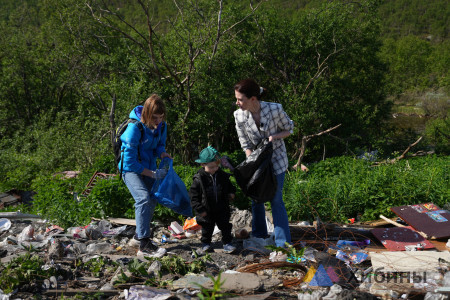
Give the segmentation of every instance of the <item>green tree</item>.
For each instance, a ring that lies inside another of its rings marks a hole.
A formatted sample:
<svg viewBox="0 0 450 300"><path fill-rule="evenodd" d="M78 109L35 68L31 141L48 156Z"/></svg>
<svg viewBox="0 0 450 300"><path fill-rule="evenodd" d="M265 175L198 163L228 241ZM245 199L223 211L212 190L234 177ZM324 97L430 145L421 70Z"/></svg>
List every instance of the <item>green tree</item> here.
<svg viewBox="0 0 450 300"><path fill-rule="evenodd" d="M354 4L335 2L326 4L319 9L299 12L295 20L279 19L277 10L273 10L256 20L259 32L251 48L255 58L255 68L249 76L255 77L272 92L271 98L281 102L295 122L297 127L294 138L289 139L298 148L302 135L317 133L335 125L343 124L335 134L340 136L341 143L335 139L325 138L318 139L312 146L326 149L332 155L344 152L348 145L369 144L379 135L378 125L386 116L390 106L383 92L383 78L384 66L376 54L380 46L379 39L379 23L376 17L376 1L363 1L359 4ZM320 155L322 151L316 153Z"/></svg>

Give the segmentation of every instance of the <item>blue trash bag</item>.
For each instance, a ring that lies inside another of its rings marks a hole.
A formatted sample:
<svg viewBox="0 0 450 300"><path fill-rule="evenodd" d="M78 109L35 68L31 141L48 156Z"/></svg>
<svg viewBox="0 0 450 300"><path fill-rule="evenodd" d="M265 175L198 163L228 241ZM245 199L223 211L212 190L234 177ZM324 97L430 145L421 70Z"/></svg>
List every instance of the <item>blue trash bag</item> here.
<svg viewBox="0 0 450 300"><path fill-rule="evenodd" d="M157 199L158 203L171 209L175 212L182 215L189 217L193 217L190 198L188 192L184 183L179 176L178 176L173 168L173 160L169 158L164 158L161 162L159 167L160 169L164 168L168 170L167 175L162 179L157 179L154 184L151 192L156 199Z"/></svg>

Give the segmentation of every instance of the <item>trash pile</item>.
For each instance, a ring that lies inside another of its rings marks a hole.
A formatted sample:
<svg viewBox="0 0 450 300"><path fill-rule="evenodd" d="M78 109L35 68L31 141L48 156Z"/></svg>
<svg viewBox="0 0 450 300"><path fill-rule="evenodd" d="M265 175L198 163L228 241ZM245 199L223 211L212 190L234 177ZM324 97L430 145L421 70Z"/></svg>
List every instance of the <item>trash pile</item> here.
<svg viewBox="0 0 450 300"><path fill-rule="evenodd" d="M201 253L200 227L192 217L181 224L174 220L168 224L152 223L154 244L167 249L167 255L159 258L137 258L138 242L135 238L135 220L126 219L92 220L90 225L65 228L49 224L35 216L18 213L0 213L0 299L30 299L38 295L44 299L77 296L91 296L109 299L190 299L218 297L222 299L235 297L253 299L406 299L417 297L424 299L447 299L450 292L450 213L430 203L393 208L399 219L385 219L369 224L327 224L317 220L311 225L305 221L290 225L293 245L285 249L276 247L272 235L266 239L251 237L251 215L249 211L235 209L232 214L234 241L237 251L232 254L225 253L221 246L221 234L217 227L213 236L213 253ZM269 234L274 231L269 213L266 219ZM272 256L273 251L282 251L284 256Z"/></svg>

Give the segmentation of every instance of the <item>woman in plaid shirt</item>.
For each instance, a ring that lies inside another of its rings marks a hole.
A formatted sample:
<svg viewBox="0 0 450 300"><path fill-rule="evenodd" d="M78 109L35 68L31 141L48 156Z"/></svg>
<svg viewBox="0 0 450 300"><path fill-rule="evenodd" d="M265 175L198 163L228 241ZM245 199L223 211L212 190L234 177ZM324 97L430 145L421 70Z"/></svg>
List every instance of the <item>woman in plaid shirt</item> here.
<svg viewBox="0 0 450 300"><path fill-rule="evenodd" d="M275 245L281 247L286 247L285 243L291 243L291 239L287 213L282 197L282 192L285 174L288 167L288 160L285 145L283 139L289 136L293 131L294 125L292 121L283 109L281 104L261 101L259 100L265 95L266 90L258 85L253 79L246 79L239 82L234 86L236 99L236 105L240 108L234 112L236 128L240 143L247 156L249 156L263 138L268 138L273 144L273 152L272 161L278 184L277 191L274 198L271 201L272 214L274 223ZM252 235L256 237L263 238L267 238L267 228L265 220L265 211L264 204L252 200Z"/></svg>

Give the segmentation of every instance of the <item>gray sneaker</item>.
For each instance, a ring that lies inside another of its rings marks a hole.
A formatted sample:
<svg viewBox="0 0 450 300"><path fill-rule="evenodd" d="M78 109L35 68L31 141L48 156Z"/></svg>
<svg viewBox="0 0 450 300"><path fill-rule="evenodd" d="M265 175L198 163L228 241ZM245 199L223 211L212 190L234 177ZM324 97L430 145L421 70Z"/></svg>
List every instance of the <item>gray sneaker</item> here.
<svg viewBox="0 0 450 300"><path fill-rule="evenodd" d="M168 251L164 248L157 248L157 250L153 251L140 250L137 252L137 256L142 257L149 257L160 258L164 256L167 252Z"/></svg>
<svg viewBox="0 0 450 300"><path fill-rule="evenodd" d="M236 247L231 244L225 244L223 247L224 252L227 253L233 253L236 249Z"/></svg>
<svg viewBox="0 0 450 300"><path fill-rule="evenodd" d="M205 253L208 252L212 252L213 250L210 244L203 244L202 249L201 247L201 251Z"/></svg>

